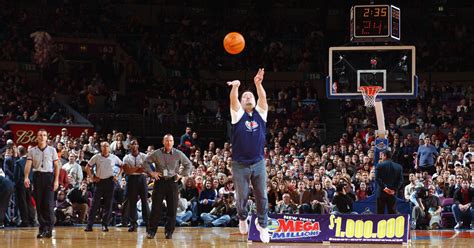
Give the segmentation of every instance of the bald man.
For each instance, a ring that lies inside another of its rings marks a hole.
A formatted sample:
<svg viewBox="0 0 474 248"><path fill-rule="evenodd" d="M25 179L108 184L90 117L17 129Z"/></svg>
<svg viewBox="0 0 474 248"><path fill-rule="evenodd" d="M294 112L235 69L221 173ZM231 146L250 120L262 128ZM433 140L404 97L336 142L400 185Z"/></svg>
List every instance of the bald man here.
<svg viewBox="0 0 474 248"><path fill-rule="evenodd" d="M191 161L180 150L173 148L174 144L174 137L170 134L166 134L163 138L163 148L156 150L147 156L147 162L155 164L155 171L148 173L155 179L152 197L152 210L148 222L147 239L153 239L156 233L159 221L162 215L162 204L163 200L166 200L167 206L167 220L165 226L165 239L172 239L172 235L174 231L176 223L176 216L178 200L178 183L181 178L189 176L191 174L193 167ZM183 171L179 170L181 166L183 166Z"/></svg>
<svg viewBox="0 0 474 248"><path fill-rule="evenodd" d="M253 93L249 91L243 92L240 103L238 99L240 82L237 80L227 83L232 87L230 94L230 110L232 122L232 172L236 193L237 211L239 220L239 229L241 234L248 234L248 226L247 219L248 215L247 206L250 190L250 184L252 184L256 203L257 213L256 226L260 234L260 240L264 243L268 243L270 239L267 226L268 218L268 201L266 189L267 177L264 156L264 149L266 138L266 126L268 111L268 106L266 98L266 93L262 85L264 74L264 68L258 70L254 80L258 96L257 102Z"/></svg>

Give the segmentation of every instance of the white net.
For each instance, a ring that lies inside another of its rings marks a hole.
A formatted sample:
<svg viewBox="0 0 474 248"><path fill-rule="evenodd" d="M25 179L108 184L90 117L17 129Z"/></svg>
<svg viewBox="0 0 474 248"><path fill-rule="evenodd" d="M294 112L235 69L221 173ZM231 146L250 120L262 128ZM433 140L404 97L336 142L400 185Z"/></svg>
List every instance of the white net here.
<svg viewBox="0 0 474 248"><path fill-rule="evenodd" d="M375 100L379 91L383 88L379 86L361 86L360 88L365 104L366 107L374 107L375 103Z"/></svg>

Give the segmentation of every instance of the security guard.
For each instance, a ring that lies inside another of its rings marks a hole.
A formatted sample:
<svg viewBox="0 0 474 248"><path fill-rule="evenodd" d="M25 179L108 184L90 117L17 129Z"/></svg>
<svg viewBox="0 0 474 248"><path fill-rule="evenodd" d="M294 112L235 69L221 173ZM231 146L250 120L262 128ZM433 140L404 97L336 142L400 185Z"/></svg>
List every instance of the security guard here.
<svg viewBox="0 0 474 248"><path fill-rule="evenodd" d="M97 211L100 205L101 198L103 197L104 201L104 208L102 218L102 232L108 232L108 225L111 217L112 209L113 197L115 189L115 182L117 182L117 176L114 176L114 167L119 165L120 169L117 175L120 175L122 170L122 161L116 156L110 153L110 147L108 142L101 142L101 153L93 156L89 161L86 167L86 170L88 175L88 179L96 183L95 192L93 197L92 204L88 217L88 222L84 231L89 232L93 230L92 228ZM92 172L92 169L95 164L95 176Z"/></svg>
<svg viewBox="0 0 474 248"><path fill-rule="evenodd" d="M163 143L164 147L153 152L147 157L148 162L155 164L156 172L149 172L155 179L152 197L152 211L148 222L147 239L153 239L156 233L159 220L162 214L161 211L163 199L165 199L167 204L167 221L165 225L165 235L166 239L171 239L175 228L178 197L178 181L183 177L189 176L193 168L190 160L180 151L174 148L173 149L174 141L172 134L166 134L163 138ZM183 166L183 171L179 173L180 166Z"/></svg>
<svg viewBox="0 0 474 248"><path fill-rule="evenodd" d="M127 194L126 196L128 204L129 213L129 217L131 224L128 230L130 232L135 232L137 227L137 196L141 198L143 220L148 221L149 211L147 201L148 189L146 179L148 178L144 174L146 170L151 171L149 168L149 164L146 161L147 157L144 153L138 152L139 145L137 139L132 139L130 142L131 153L125 156L123 162L124 163L123 167L124 171L127 175L127 179L126 190Z"/></svg>
<svg viewBox="0 0 474 248"><path fill-rule="evenodd" d="M39 223L39 232L36 238L51 238L54 222L54 193L58 188L59 184L58 180L60 168L58 161L58 155L55 148L47 145L47 131L41 128L37 133L37 139L38 145L29 150L25 167L24 178L25 176L24 183L26 188L30 188L29 174L31 169L33 170L33 193L36 203L37 214Z"/></svg>

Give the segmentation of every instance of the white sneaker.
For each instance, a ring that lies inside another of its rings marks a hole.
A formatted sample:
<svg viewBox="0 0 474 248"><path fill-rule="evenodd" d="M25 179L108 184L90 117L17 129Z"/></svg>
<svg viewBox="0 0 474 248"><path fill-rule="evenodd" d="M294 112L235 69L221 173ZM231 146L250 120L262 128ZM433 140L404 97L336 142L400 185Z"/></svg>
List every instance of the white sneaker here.
<svg viewBox="0 0 474 248"><path fill-rule="evenodd" d="M239 220L239 230L242 235L244 235L248 233L248 229L249 229L247 220Z"/></svg>
<svg viewBox="0 0 474 248"><path fill-rule="evenodd" d="M453 228L456 229L460 229L462 225L461 223L457 223L457 225Z"/></svg>
<svg viewBox="0 0 474 248"><path fill-rule="evenodd" d="M262 243L269 243L270 241L270 236L268 230L268 228L263 228L259 225L258 220L258 218L255 219L255 224L257 229L260 233L260 239Z"/></svg>

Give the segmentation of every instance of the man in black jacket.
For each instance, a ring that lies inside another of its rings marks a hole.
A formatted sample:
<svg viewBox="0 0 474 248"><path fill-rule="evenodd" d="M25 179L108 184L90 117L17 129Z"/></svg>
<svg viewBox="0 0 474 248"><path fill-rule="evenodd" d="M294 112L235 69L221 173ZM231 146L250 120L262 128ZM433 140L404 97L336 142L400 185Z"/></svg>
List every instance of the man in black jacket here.
<svg viewBox="0 0 474 248"><path fill-rule="evenodd" d="M386 206L388 209L388 214L396 214L396 197L395 195L400 187L403 183L403 171L402 166L390 160L391 156L390 151L386 150L379 153L383 162L378 164L376 168L375 175L377 184L377 188L376 192L377 200L376 202L377 206L377 214L384 214Z"/></svg>
<svg viewBox="0 0 474 248"><path fill-rule="evenodd" d="M76 187L71 190L67 196L69 200L72 204L73 211L79 211L79 222L80 224L85 223L86 219L86 215L88 212L89 206L88 208L88 203L89 193L87 189L87 182L83 181L79 187Z"/></svg>
<svg viewBox="0 0 474 248"><path fill-rule="evenodd" d="M470 188L469 179L463 178L461 182L461 187L456 190L454 194L454 203L452 208L457 225L456 224L455 229L461 228L463 221L466 221L465 225L471 224L473 227L474 217L474 189Z"/></svg>
<svg viewBox="0 0 474 248"><path fill-rule="evenodd" d="M24 181L24 175L25 165L27 160L26 156L27 152L26 148L22 146L18 146L18 150L20 158L16 160L15 164L14 175L14 179L19 210L21 219L20 227L35 226L35 210L32 203L32 193L30 188L25 188ZM30 181L33 181L33 175L31 172L30 177Z"/></svg>
<svg viewBox="0 0 474 248"><path fill-rule="evenodd" d="M357 212L354 212L353 207L353 201L351 197L347 195L344 182L341 182L336 188L336 193L334 197L332 202L335 206L335 208L332 214L357 214Z"/></svg>
<svg viewBox="0 0 474 248"><path fill-rule="evenodd" d="M0 229L4 229L4 219L6 211L7 210L11 195L13 194L14 188L14 184L7 177L6 179L5 175L0 167Z"/></svg>

